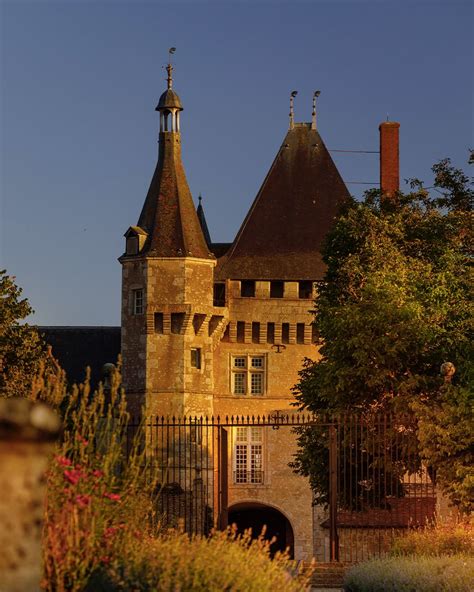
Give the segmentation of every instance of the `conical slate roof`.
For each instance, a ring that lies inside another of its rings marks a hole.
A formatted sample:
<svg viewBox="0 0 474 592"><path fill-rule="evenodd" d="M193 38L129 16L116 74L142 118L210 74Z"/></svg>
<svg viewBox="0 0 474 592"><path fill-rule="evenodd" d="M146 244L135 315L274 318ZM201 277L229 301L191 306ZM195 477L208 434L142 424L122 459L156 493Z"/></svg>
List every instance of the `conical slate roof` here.
<svg viewBox="0 0 474 592"><path fill-rule="evenodd" d="M323 240L334 221L343 202L349 198L349 193L332 159L319 134L310 124L300 123L289 130L267 176L228 253L219 260L216 272L218 279L303 280L322 280L326 268L320 253Z"/></svg>
<svg viewBox="0 0 474 592"><path fill-rule="evenodd" d="M204 211L202 204L202 198L203 197L199 196L199 203L196 211L201 228L205 239L208 246L210 246L212 242L211 239Z"/></svg>
<svg viewBox="0 0 474 592"><path fill-rule="evenodd" d="M206 244L186 178L181 158L181 147L180 132L161 132L160 136L159 155L158 161L144 205L137 225L148 233L148 238L141 253L151 256L166 257L177 257L214 258Z"/></svg>

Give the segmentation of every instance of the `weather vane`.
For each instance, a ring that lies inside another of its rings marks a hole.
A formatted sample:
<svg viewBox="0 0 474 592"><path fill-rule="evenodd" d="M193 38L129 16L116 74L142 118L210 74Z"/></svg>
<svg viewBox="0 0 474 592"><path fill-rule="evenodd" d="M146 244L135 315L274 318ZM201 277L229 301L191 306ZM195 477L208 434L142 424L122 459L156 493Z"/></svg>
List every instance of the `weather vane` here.
<svg viewBox="0 0 474 592"><path fill-rule="evenodd" d="M169 59L168 64L166 68L168 74L167 81L168 89L172 89L172 73L173 69L171 61L171 56L175 53L176 49L175 47L171 47L168 51L169 55Z"/></svg>

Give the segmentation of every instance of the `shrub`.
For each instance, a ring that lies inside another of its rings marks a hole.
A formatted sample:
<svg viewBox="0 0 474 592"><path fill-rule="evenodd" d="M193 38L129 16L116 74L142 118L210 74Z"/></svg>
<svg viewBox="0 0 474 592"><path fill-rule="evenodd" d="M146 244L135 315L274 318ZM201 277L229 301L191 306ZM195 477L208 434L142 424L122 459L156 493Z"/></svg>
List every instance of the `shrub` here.
<svg viewBox="0 0 474 592"><path fill-rule="evenodd" d="M457 523L437 523L435 526L420 530L411 530L406 535L396 538L392 546L392 555L426 555L430 556L437 555L451 555L462 554L474 556L474 534L472 524L465 522Z"/></svg>
<svg viewBox="0 0 474 592"><path fill-rule="evenodd" d="M47 475L47 488L43 537L44 575L43 589L56 592L83 590L91 574L101 566L112 561L116 554L121 552L124 533L130 531L142 538L151 534L155 484L148 469L145 451L141 445L143 431L139 429L128 451L126 444L129 421L124 394L119 387L120 375L113 376L111 392L105 393L101 386L91 397L88 383L73 388L70 394L66 392L64 376L60 373L46 384L40 378L35 384L35 396L53 404L62 412L64 429L61 440L58 444Z"/></svg>
<svg viewBox="0 0 474 592"><path fill-rule="evenodd" d="M294 592L304 590L309 578L309 572L303 577L293 578L290 574L291 563L286 555L280 553L270 561L270 541L264 541L262 537L253 541L248 533L241 537L230 529L226 532L216 532L210 538L196 537L190 539L187 535L174 532L163 534L156 538L150 537L143 541L131 538L124 542L123 555L117 557L108 565L97 571L92 577L87 588L88 592L114 592L129 590L171 592L179 591L214 592L225 590L237 592L273 592L277 591Z"/></svg>
<svg viewBox="0 0 474 592"><path fill-rule="evenodd" d="M348 592L471 592L474 579L474 558L459 555L450 557L420 557L414 556L383 559L370 561L353 567L346 575L344 583L344 590Z"/></svg>

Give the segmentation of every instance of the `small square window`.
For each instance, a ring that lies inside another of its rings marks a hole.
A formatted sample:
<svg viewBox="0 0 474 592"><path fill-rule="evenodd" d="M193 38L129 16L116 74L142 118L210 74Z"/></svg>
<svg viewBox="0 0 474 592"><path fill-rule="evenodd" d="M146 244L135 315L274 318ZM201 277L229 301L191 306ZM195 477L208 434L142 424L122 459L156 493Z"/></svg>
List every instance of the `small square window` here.
<svg viewBox="0 0 474 592"><path fill-rule="evenodd" d="M196 368L200 370L202 362L201 359L202 359L201 352L201 348L191 348L191 366Z"/></svg>
<svg viewBox="0 0 474 592"><path fill-rule="evenodd" d="M241 283L241 296L244 297L255 297L255 290L256 284L254 280L242 280Z"/></svg>
<svg viewBox="0 0 474 592"><path fill-rule="evenodd" d="M251 364L252 368L263 368L263 363L264 359L263 356L258 356L260 357L251 357Z"/></svg>
<svg viewBox="0 0 474 592"><path fill-rule="evenodd" d="M284 282L282 281L271 281L270 284L270 298L283 298L284 294Z"/></svg>
<svg viewBox="0 0 474 592"><path fill-rule="evenodd" d="M242 343L245 341L245 322L243 321L237 321L237 342Z"/></svg>
<svg viewBox="0 0 474 592"><path fill-rule="evenodd" d="M305 331L305 327L304 323L297 323L297 336L296 334L298 344L302 344L304 343Z"/></svg>
<svg viewBox="0 0 474 592"><path fill-rule="evenodd" d="M143 314L144 310L144 294L143 289L136 289L132 291L133 311L133 315L138 315Z"/></svg>
<svg viewBox="0 0 474 592"><path fill-rule="evenodd" d="M313 282L311 281L300 281L299 284L299 298L304 299L308 299L312 298L313 290Z"/></svg>
<svg viewBox="0 0 474 592"><path fill-rule="evenodd" d="M245 368L246 366L246 358L244 357L235 357L234 360L234 367L241 368Z"/></svg>
<svg viewBox="0 0 474 592"><path fill-rule="evenodd" d="M185 315L184 313L171 313L171 333L175 334L179 334L182 332L183 324L184 326Z"/></svg>
<svg viewBox="0 0 474 592"><path fill-rule="evenodd" d="M275 324L274 322L270 322L268 323L267 324L267 343L273 344L275 340Z"/></svg>
<svg viewBox="0 0 474 592"><path fill-rule="evenodd" d="M155 333L163 334L164 330L164 317L163 313L158 312L154 312L154 329Z"/></svg>
<svg viewBox="0 0 474 592"><path fill-rule="evenodd" d="M225 283L215 283L214 285L213 296L213 305L217 307L221 307L225 306L226 295L225 290Z"/></svg>
<svg viewBox="0 0 474 592"><path fill-rule="evenodd" d="M259 343L260 341L260 323L258 322L252 322L252 342L255 343Z"/></svg>

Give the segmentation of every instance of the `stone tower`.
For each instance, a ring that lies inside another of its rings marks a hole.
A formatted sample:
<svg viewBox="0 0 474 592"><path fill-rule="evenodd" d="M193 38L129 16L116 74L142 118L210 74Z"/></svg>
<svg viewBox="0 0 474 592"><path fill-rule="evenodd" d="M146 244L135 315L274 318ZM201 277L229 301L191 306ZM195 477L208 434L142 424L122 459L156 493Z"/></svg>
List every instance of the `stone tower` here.
<svg viewBox="0 0 474 592"><path fill-rule="evenodd" d="M209 250L201 228L186 178L181 156L180 114L183 109L179 96L172 89L172 64L167 65L168 84L156 108L160 117L159 150L158 161L137 226L131 226L125 234L126 250L119 260L122 265L122 334L123 380L129 402L135 411L146 408L146 413L183 414L212 413L213 370L212 357L213 346L225 320L220 309L216 316L213 306L213 276L215 257Z"/></svg>

